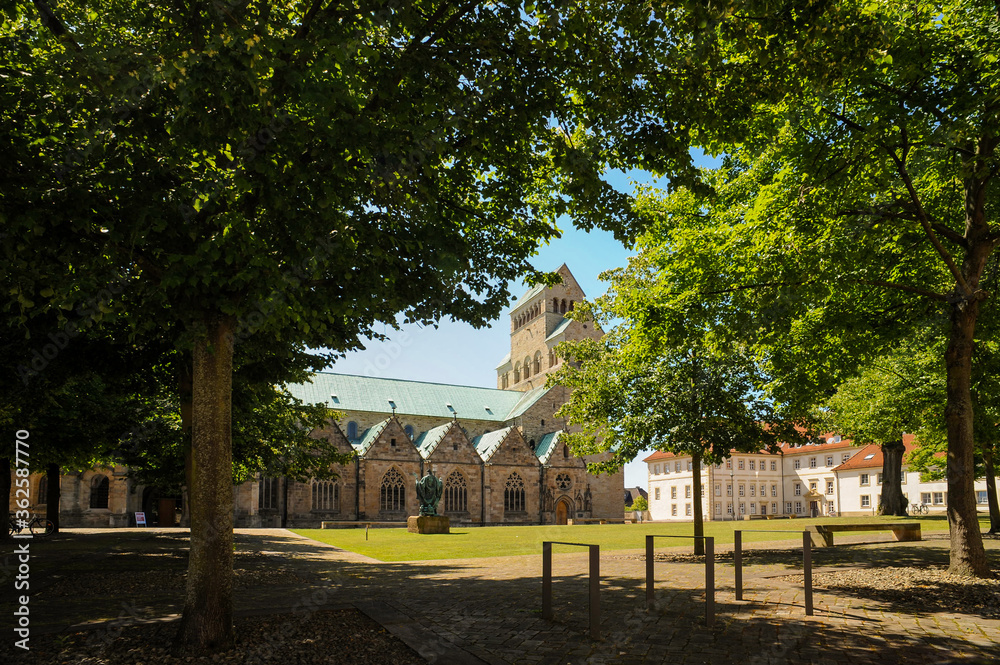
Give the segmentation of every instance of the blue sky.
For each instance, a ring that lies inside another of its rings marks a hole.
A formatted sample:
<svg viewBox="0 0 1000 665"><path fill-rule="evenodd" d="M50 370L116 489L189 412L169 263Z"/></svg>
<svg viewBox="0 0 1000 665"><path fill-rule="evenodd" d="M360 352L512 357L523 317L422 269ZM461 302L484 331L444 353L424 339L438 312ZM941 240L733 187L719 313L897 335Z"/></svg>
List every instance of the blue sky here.
<svg viewBox="0 0 1000 665"><path fill-rule="evenodd" d="M390 338L384 342L369 342L365 351L355 352L336 362L328 371L349 374L363 374L380 377L496 388L496 366L509 350L509 322L506 313L490 327L477 330L467 324L442 320L437 328L406 325L399 332L387 327L383 332ZM597 278L605 270L625 265L632 252L615 239L611 233L599 231L581 232L568 223L561 225L562 237L541 248L531 263L539 270L553 271L565 262L589 298L604 294L608 285ZM620 190L632 192L634 184L655 184L651 175L640 172L623 173L617 172L608 175L608 181ZM625 468L625 486L646 486L646 470L641 461L634 461ZM519 297L528 289L521 283L511 285L511 293Z"/></svg>

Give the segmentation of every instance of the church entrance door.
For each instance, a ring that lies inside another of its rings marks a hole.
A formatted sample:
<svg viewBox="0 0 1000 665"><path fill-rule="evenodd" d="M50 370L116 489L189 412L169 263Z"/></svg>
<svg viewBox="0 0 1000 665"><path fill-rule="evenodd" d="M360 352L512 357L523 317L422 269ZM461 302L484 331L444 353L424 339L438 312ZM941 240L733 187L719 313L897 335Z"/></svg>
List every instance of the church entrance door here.
<svg viewBox="0 0 1000 665"><path fill-rule="evenodd" d="M567 524L569 509L568 502L564 499L561 500L556 503L556 524L563 525Z"/></svg>

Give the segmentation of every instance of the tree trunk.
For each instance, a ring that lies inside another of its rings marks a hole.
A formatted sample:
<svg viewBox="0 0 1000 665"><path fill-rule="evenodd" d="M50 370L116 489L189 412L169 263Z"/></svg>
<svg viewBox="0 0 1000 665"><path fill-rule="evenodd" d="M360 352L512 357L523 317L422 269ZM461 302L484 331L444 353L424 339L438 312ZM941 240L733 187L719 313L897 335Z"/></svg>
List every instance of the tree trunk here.
<svg viewBox="0 0 1000 665"><path fill-rule="evenodd" d="M945 417L948 441L947 462L947 512L950 534L950 558L949 573L986 577L990 575L979 525L974 493L974 457L973 412L971 394L971 360L974 342L974 330L979 307L979 301L970 299L952 306L949 344L945 354L947 374ZM970 286L976 288L978 280Z"/></svg>
<svg viewBox="0 0 1000 665"><path fill-rule="evenodd" d="M185 485L181 488L182 496L182 509L181 526L190 526L191 504L191 449L192 427L192 386L193 380L190 356L184 352L181 356L181 362L179 384L179 391L181 426L183 441L185 472Z"/></svg>
<svg viewBox="0 0 1000 665"><path fill-rule="evenodd" d="M202 653L212 653L230 648L234 641L233 618L233 500L231 433L232 337L234 318L221 317L205 320L206 334L195 341L193 355L192 446L189 493L191 500L191 539L185 603L177 641Z"/></svg>
<svg viewBox="0 0 1000 665"><path fill-rule="evenodd" d="M12 464L12 458L3 458L2 466L6 470L0 476L0 490L7 499L6 503L9 511L10 505L12 485L11 480L11 476L14 471ZM4 526L0 540L6 542L13 541L7 525L6 516L5 517Z"/></svg>
<svg viewBox="0 0 1000 665"><path fill-rule="evenodd" d="M902 439L882 444L883 458L882 479L882 490L879 511L881 515L906 516L908 507L906 499L903 494L901 484L902 460L905 450Z"/></svg>
<svg viewBox="0 0 1000 665"><path fill-rule="evenodd" d="M996 482L996 476L994 462L994 453L991 447L983 445L983 455L987 488L987 497L989 509L990 521L990 528L988 533L993 534L1000 534L1000 504L998 500Z"/></svg>
<svg viewBox="0 0 1000 665"><path fill-rule="evenodd" d="M693 494L694 528L694 555L704 555L704 526L702 509L701 457L696 454L692 456L692 466L693 480L692 484Z"/></svg>
<svg viewBox="0 0 1000 665"><path fill-rule="evenodd" d="M46 499L46 518L52 522L55 528L53 533L58 533L60 524L59 520L60 506L60 470L58 464L52 463L46 467L47 488Z"/></svg>

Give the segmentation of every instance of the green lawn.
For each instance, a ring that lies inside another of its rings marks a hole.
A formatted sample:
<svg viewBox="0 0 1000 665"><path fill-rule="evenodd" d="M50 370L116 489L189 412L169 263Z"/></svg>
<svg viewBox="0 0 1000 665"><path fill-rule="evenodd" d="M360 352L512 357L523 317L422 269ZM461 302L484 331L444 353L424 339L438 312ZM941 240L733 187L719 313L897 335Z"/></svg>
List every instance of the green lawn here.
<svg viewBox="0 0 1000 665"><path fill-rule="evenodd" d="M370 529L366 540L365 529L294 529L295 533L383 561L403 561L508 556L540 553L542 541L561 541L601 545L602 550L644 549L644 537L649 534L692 535L692 523L664 524L643 523L618 525L522 526L456 528L449 534L424 535L408 533L405 528L394 529ZM898 521L920 521L923 531L947 531L947 522L943 517L895 518L879 517L739 521L735 522L707 522L704 535L715 537L717 544L732 543L734 529L765 531L744 533L744 542L799 539L795 533L779 533L784 530L802 531L805 526L826 523L884 523ZM656 541L658 546L679 546L691 541L671 538ZM555 551L583 551L576 548L557 547ZM982 522L984 530L989 527L985 517Z"/></svg>

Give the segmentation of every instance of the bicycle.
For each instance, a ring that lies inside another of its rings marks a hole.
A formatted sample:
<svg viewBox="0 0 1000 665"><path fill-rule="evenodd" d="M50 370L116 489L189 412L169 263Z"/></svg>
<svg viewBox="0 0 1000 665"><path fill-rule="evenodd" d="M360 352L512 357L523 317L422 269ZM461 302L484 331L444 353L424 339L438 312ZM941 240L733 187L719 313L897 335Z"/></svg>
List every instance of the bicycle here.
<svg viewBox="0 0 1000 665"><path fill-rule="evenodd" d="M928 514L929 510L927 505L922 503L914 503L910 506L912 514Z"/></svg>
<svg viewBox="0 0 1000 665"><path fill-rule="evenodd" d="M25 528L29 529L32 535L43 537L51 535L55 530L55 526L52 521L35 515L31 520L21 520L17 519L14 513L9 514L8 531L8 535L18 534L22 532Z"/></svg>

